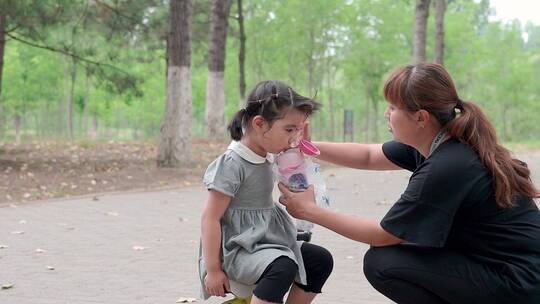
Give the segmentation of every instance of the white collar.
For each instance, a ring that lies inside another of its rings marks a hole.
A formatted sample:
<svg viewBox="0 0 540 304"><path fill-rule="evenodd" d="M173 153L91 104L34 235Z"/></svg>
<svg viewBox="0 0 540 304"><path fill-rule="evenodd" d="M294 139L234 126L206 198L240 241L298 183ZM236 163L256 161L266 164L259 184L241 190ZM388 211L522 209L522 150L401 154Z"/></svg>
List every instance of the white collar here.
<svg viewBox="0 0 540 304"><path fill-rule="evenodd" d="M274 159L273 154L267 153L266 158L259 155L243 144L239 141L232 141L228 147L227 150L231 150L235 152L244 159L249 162L256 164L260 164L264 163L268 161L273 164Z"/></svg>

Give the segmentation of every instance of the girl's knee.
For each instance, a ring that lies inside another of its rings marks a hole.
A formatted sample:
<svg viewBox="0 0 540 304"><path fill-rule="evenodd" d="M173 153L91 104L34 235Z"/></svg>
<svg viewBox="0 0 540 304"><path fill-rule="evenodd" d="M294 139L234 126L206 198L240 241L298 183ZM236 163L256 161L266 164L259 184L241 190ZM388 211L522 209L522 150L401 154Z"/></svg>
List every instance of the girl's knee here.
<svg viewBox="0 0 540 304"><path fill-rule="evenodd" d="M257 282L253 293L257 298L274 303L282 303L283 298L293 282L298 270L297 264L291 259L285 256L281 256L274 260L267 268Z"/></svg>
<svg viewBox="0 0 540 304"><path fill-rule="evenodd" d="M308 243L303 243L301 249L304 260L304 264L306 267L306 271L309 272L309 271L318 273L324 276L328 277L332 271L334 263L332 254L328 250L323 247Z"/></svg>
<svg viewBox="0 0 540 304"><path fill-rule="evenodd" d="M290 258L285 256L281 256L272 262L271 267L270 265L268 271L266 274L267 277L270 277L278 280L282 280L286 282L289 281L292 283L298 271L298 266L295 261Z"/></svg>
<svg viewBox="0 0 540 304"><path fill-rule="evenodd" d="M327 277L330 275L333 269L334 263L333 257L331 253L326 249L322 247L319 248L321 248L320 253L319 260L320 258L320 272Z"/></svg>

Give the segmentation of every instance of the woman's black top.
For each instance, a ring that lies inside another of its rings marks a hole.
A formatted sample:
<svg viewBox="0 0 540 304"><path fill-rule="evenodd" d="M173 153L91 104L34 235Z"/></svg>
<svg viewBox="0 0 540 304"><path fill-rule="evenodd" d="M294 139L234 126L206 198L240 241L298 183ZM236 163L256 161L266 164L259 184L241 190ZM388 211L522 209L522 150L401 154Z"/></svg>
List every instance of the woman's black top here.
<svg viewBox="0 0 540 304"><path fill-rule="evenodd" d="M526 289L538 289L540 285L540 212L532 199L521 197L515 198L516 208L499 208L495 200L493 179L489 171L482 163L478 155L470 146L455 139L450 139L442 143L426 160L415 148L393 141L383 144L383 152L386 157L398 166L413 172L405 191L381 221L381 225L386 231L406 242L421 246L442 247L458 251L484 263L491 264L498 274L505 276L513 282L514 287Z"/></svg>

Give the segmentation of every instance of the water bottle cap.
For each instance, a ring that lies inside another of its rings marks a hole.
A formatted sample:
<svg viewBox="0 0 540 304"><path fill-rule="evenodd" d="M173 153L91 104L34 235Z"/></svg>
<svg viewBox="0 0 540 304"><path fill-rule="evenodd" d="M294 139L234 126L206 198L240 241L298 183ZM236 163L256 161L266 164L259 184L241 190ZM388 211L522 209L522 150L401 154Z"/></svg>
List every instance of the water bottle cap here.
<svg viewBox="0 0 540 304"><path fill-rule="evenodd" d="M299 144L298 147L303 154L310 156L316 156L320 155L320 152L318 148L309 141L302 139Z"/></svg>

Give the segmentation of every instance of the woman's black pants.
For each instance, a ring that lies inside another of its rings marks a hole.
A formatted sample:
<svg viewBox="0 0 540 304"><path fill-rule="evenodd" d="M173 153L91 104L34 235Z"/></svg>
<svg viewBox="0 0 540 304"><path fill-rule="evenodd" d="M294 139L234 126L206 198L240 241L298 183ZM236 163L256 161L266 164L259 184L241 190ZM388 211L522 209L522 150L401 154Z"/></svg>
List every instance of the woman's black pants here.
<svg viewBox="0 0 540 304"><path fill-rule="evenodd" d="M510 303L514 304L531 303L540 303L540 294L535 296L513 291L508 282L493 266L486 265L462 254L445 249L420 247L409 245L395 245L397 246L373 247L368 250L364 258L364 273L371 285L381 293L397 303L412 303L416 304L429 303L450 303L454 304L465 303Z"/></svg>

